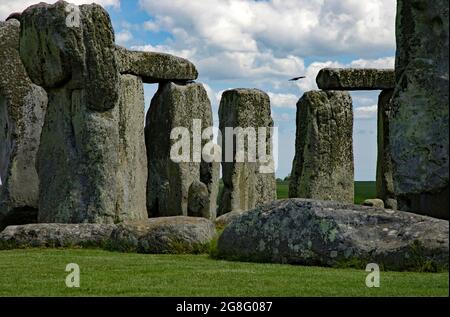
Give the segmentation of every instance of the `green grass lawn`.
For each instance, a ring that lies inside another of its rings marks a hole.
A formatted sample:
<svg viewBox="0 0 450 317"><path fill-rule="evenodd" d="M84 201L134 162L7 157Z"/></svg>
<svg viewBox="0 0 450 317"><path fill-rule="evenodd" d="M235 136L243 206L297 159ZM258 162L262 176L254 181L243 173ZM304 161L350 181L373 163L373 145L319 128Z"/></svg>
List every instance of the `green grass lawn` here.
<svg viewBox="0 0 450 317"><path fill-rule="evenodd" d="M365 284L366 272L362 270L348 269L337 269L271 264L262 264L220 261L211 259L206 255L149 255L120 253L86 249L48 249L16 250L0 251L0 296L221 296L386 296L448 296L448 273L381 272L380 288L367 288ZM65 268L68 263L77 263L80 268L81 288L66 288L65 283L66 274Z"/></svg>
<svg viewBox="0 0 450 317"><path fill-rule="evenodd" d="M361 204L365 199L372 198L376 198L376 182L372 181L355 181L355 199L354 197L355 204ZM277 182L277 199L283 199L288 198L289 184L288 182L283 181L281 182Z"/></svg>
<svg viewBox="0 0 450 317"><path fill-rule="evenodd" d="M206 255L150 255L112 252L90 249L28 249L0 251L0 296L217 296L221 297L234 296L416 296L449 296L449 273L381 272L381 288L366 288L365 283L367 271L352 269L338 269L288 265L233 262L212 259ZM81 288L66 288L65 281L67 274L64 269L68 263L78 263L81 271ZM375 197L375 182L355 182L355 203L361 203L364 199ZM288 182L278 182L277 187L278 199L288 198Z"/></svg>
<svg viewBox="0 0 450 317"><path fill-rule="evenodd" d="M277 198L280 199L284 199L289 198L288 193L289 195L289 182L284 181L282 182L277 181Z"/></svg>
<svg viewBox="0 0 450 317"><path fill-rule="evenodd" d="M355 194L354 198L355 204L362 204L365 199L376 198L376 182L372 181L355 181L355 183L354 190Z"/></svg>

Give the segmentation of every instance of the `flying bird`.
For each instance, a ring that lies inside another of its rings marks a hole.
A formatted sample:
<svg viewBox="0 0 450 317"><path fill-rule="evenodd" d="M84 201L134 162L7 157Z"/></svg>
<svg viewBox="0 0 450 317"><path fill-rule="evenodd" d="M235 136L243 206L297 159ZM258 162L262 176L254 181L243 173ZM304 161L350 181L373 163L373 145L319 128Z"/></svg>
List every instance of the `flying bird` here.
<svg viewBox="0 0 450 317"><path fill-rule="evenodd" d="M290 81L296 81L300 79L306 78L306 76L299 76L301 77L296 77L289 80Z"/></svg>

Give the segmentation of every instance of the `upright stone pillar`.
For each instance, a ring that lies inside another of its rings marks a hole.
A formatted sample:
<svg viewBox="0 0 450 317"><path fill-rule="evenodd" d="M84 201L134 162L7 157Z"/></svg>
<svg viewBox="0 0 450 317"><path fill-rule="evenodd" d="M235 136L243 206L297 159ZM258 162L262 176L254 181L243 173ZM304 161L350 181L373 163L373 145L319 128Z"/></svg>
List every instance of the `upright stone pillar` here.
<svg viewBox="0 0 450 317"><path fill-rule="evenodd" d="M178 84L171 82L159 83L158 90L151 102L150 108L147 114L145 131L148 162L147 209L150 217L186 215L184 216L197 216L215 219L216 215L216 203L218 188L219 166L217 162L208 162L203 160L202 149L207 140L202 140L202 132L212 126L212 114L211 105L205 89L201 84L195 83ZM180 142L184 142L183 153L178 152ZM179 161L178 154L184 154L188 155Z"/></svg>
<svg viewBox="0 0 450 317"><path fill-rule="evenodd" d="M125 162L131 168L138 167L128 155L138 153L132 144L130 154L121 151L129 151L129 133L137 133L126 112L137 111L127 100L142 100L142 90L135 90L128 96L134 78L120 77L116 58L113 29L107 12L97 5L72 6L62 0L52 5L41 3L26 9L21 15L22 27L20 37L20 55L32 81L46 89L49 97L49 103L41 138L37 164L40 183L39 202L39 222L79 223L87 222L100 223L111 223L128 219L146 219L146 209L137 210L142 204L129 201L139 198L138 194L129 195L128 191L133 190L132 184L146 183L142 179L138 181L123 171ZM136 85L140 84L139 79L134 79ZM145 171L135 171L145 175Z"/></svg>
<svg viewBox="0 0 450 317"><path fill-rule="evenodd" d="M2 182L0 189L0 230L7 225L33 223L37 221L37 216L39 185L38 177L35 166L36 154L39 147L40 134L44 120L47 103L47 96L44 89L32 83L28 76L19 56L19 44L20 22L15 19L11 19L6 22L0 22L0 68L2 73L0 77L0 175Z"/></svg>
<svg viewBox="0 0 450 317"><path fill-rule="evenodd" d="M392 166L389 142L390 121L391 105L390 101L393 93L393 89L386 89L381 92L378 99L377 116L378 117L377 124L377 148L378 148L376 176L376 193L378 198L384 201L384 207L391 209L397 209L397 204L392 175Z"/></svg>
<svg viewBox="0 0 450 317"><path fill-rule="evenodd" d="M393 164L393 177L400 210L415 212L445 219L449 218L449 108L448 100L449 82L449 9L448 2L443 0L430 1L422 0L417 1L397 0L396 34L397 38L396 67L396 86L392 99L392 116L390 126L390 148Z"/></svg>
<svg viewBox="0 0 450 317"><path fill-rule="evenodd" d="M147 218L146 205L147 167L147 155L145 145L144 125L145 117L145 105L143 83L140 77L132 75L120 75L120 86L119 107L115 108L113 112L119 126L119 133L118 156L119 164L118 171L116 175L116 214L118 219L123 220L137 220Z"/></svg>
<svg viewBox="0 0 450 317"><path fill-rule="evenodd" d="M271 115L270 100L267 94L257 89L234 89L223 92L219 111L220 129L222 136L222 175L224 186L220 199L220 215L233 211L247 211L259 205L276 199L276 185L272 147L272 135L273 121ZM243 141L245 136L247 140L241 153L237 152L237 145L240 137ZM227 138L233 137L233 149L227 149ZM259 155L259 146L265 143L264 158ZM253 161L248 157L252 144L255 156ZM260 128L266 128L265 134L259 134ZM227 134L227 127L230 131L234 130L234 134ZM236 129L243 129L241 135ZM250 137L252 130L254 135ZM238 155L242 159L237 159Z"/></svg>
<svg viewBox="0 0 450 317"><path fill-rule="evenodd" d="M354 172L352 134L353 124L352 99L349 93L344 91L309 91L304 94L297 104L297 117L296 150L291 175L289 190L289 198L297 197L324 200L331 200L348 203L354 203Z"/></svg>

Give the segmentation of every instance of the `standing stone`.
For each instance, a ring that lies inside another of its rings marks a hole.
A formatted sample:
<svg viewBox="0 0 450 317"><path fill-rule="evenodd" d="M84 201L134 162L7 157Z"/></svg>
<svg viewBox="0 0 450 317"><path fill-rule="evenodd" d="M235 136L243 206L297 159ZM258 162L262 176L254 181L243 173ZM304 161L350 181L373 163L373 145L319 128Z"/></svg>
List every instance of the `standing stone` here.
<svg viewBox="0 0 450 317"><path fill-rule="evenodd" d="M273 121L271 116L270 101L269 97L265 92L255 89L234 89L223 92L219 110L220 129L222 136L222 169L224 186L220 199L220 215L233 211L247 211L257 206L276 199L276 185L272 145ZM239 128L245 129L241 139L247 138L243 153L237 153L237 141L239 137L235 132L233 136L233 148L227 149L227 127L232 129ZM264 152L267 156L263 158L259 156L259 143L265 141L266 147ZM250 145L255 145L256 155L253 161L249 159ZM255 138L252 142L245 132L247 129L255 131ZM259 136L258 128L265 128L267 134ZM244 154L244 160L236 160L238 154ZM231 154L227 159L227 151Z"/></svg>
<svg viewBox="0 0 450 317"><path fill-rule="evenodd" d="M391 104L390 102L393 92L392 88L381 92L378 99L377 141L378 150L376 176L376 195L384 202L384 206L389 209L397 210L397 203L395 195L392 174L392 165L389 144L389 123L391 108Z"/></svg>
<svg viewBox="0 0 450 317"><path fill-rule="evenodd" d="M396 33L397 37L396 70L396 86L392 99L393 105L392 118L390 122L390 149L393 165L395 191L398 199L399 209L428 215L445 219L449 218L449 108L448 100L449 82L449 9L448 2L443 0L430 1L422 0L414 1L398 0L397 5Z"/></svg>
<svg viewBox="0 0 450 317"><path fill-rule="evenodd" d="M304 94L297 104L297 114L296 151L293 164L289 189L289 197L311 198L321 200L332 200L340 202L354 203L354 174L352 137L353 121L352 102L350 94L344 91L309 91Z"/></svg>
<svg viewBox="0 0 450 317"><path fill-rule="evenodd" d="M189 188L188 199L188 214L189 216L210 218L209 213L210 215L210 197L208 189L206 185L199 180L195 180Z"/></svg>
<svg viewBox="0 0 450 317"><path fill-rule="evenodd" d="M29 78L19 56L19 40L20 24L18 20L10 19L6 22L0 22L0 68L2 73L0 77L0 176L2 183L0 187L0 230L7 225L32 223L37 221L37 216L39 185L38 177L35 166L36 155L39 145L39 141L47 104L47 96L44 89L33 84Z"/></svg>
<svg viewBox="0 0 450 317"><path fill-rule="evenodd" d="M129 194L143 179L130 186L136 180L130 173L146 173L141 170L123 172L126 167L119 165L128 163L131 168L139 165L129 161L133 151L140 143L128 146L128 140L134 136L125 133L138 134L139 129L129 125L137 123L127 117L126 111L139 111L126 102L141 102L142 90L132 91L139 83L128 83L129 78L120 77L115 55L114 32L107 12L97 5L72 6L62 0L52 5L42 3L29 7L21 15L20 56L33 82L43 86L49 95L49 105L42 132L37 164L40 183L38 222L83 223L111 223L128 219L142 219L146 217L145 210L133 210L142 204L130 201L138 198L139 194ZM132 149L130 154L120 152ZM135 158L139 162L143 158Z"/></svg>
<svg viewBox="0 0 450 317"><path fill-rule="evenodd" d="M216 203L218 188L219 167L217 163L208 163L201 158L202 145L206 142L201 140L202 130L212 126L212 114L211 105L204 87L200 84L196 83L176 84L172 82L159 83L159 88L152 100L150 108L147 114L145 132L148 163L147 208L150 217L171 216L181 215L188 216L202 216L214 220L216 215ZM189 156L182 162L171 159L171 149L181 142L178 134L174 133L174 139L170 139L173 128L180 128L188 133L185 139ZM194 120L202 120L197 122L199 126L194 126Z"/></svg>
<svg viewBox="0 0 450 317"><path fill-rule="evenodd" d="M146 203L147 169L147 155L145 145L144 125L145 115L145 105L143 84L141 78L133 75L120 75L120 94L119 105L114 114L118 121L119 125L119 167L116 179L117 194L116 213L119 219L136 220L147 218Z"/></svg>

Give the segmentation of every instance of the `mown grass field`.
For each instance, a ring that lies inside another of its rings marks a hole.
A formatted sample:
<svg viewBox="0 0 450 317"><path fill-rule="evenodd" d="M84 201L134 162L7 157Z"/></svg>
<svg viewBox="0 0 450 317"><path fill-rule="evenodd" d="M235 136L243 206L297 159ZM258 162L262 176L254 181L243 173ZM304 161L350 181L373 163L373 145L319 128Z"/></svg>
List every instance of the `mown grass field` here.
<svg viewBox="0 0 450 317"><path fill-rule="evenodd" d="M92 249L24 249L0 251L0 296L186 296L216 296L220 297L241 296L255 297L270 296L430 296L449 296L449 273L381 272L380 288L368 288L365 284L365 279L368 273L363 270L349 269L338 269L287 265L232 262L213 259L207 255L151 255L111 252ZM68 263L77 263L80 268L81 288L68 288L65 284L66 273L65 268ZM355 203L374 196L374 182L355 182ZM278 184L278 198L287 198L288 184L284 182Z"/></svg>
<svg viewBox="0 0 450 317"><path fill-rule="evenodd" d="M355 190L355 204L361 204L365 199L372 198L376 198L376 182L372 181L356 181L354 186ZM280 180L277 184L277 195L278 199L283 199L288 198L289 183L285 181L280 182Z"/></svg>
<svg viewBox="0 0 450 317"><path fill-rule="evenodd" d="M0 251L0 296L217 296L221 297L236 296L448 296L448 273L381 272L379 288L369 288L365 286L366 271L351 269L337 269L288 265L233 262L214 260L205 255L150 255L112 252L87 249L31 249ZM77 263L80 268L80 288L66 288L65 281L67 274L64 269L68 263Z"/></svg>

